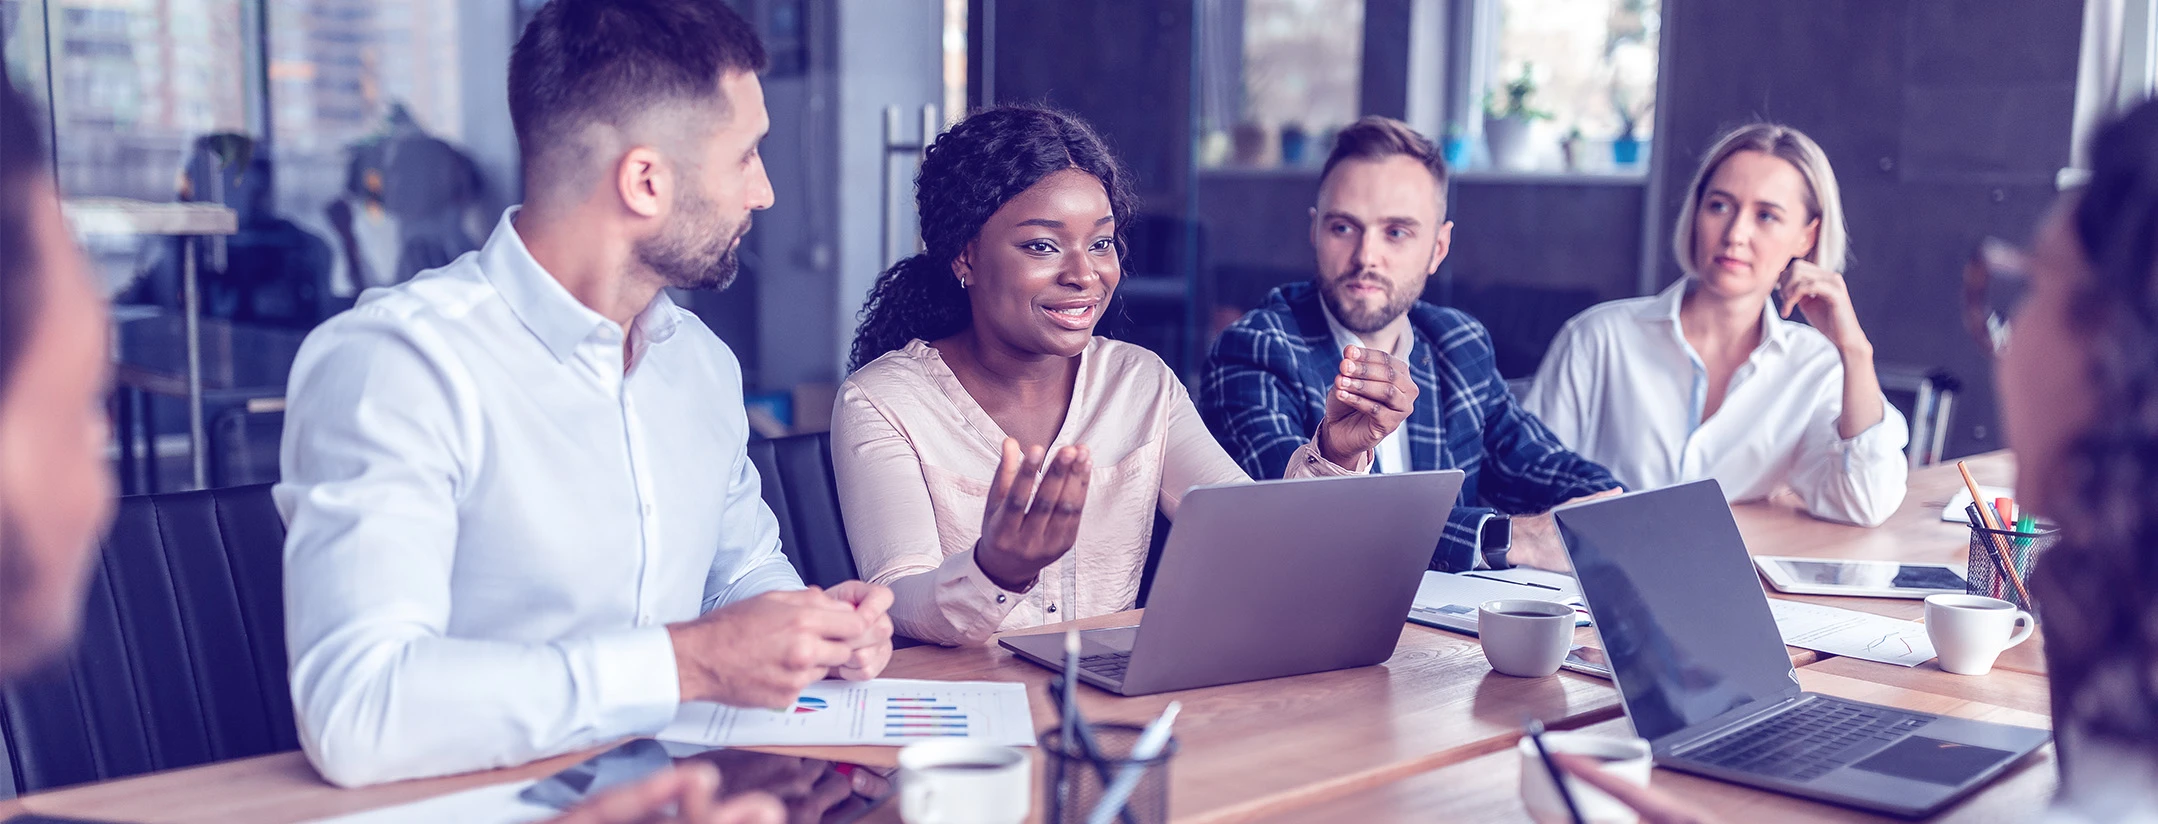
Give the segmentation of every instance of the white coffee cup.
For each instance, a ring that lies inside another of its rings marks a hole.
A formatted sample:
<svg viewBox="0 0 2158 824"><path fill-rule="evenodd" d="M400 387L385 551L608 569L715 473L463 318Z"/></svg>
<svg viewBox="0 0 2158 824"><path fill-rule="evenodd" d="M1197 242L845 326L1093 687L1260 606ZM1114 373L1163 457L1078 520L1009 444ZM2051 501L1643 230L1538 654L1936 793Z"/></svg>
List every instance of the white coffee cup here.
<svg viewBox="0 0 2158 824"><path fill-rule="evenodd" d="M1572 607L1562 603L1534 600L1492 600L1479 606L1478 632L1484 654L1494 670L1503 674L1522 677L1543 677L1555 674L1572 644L1577 617Z"/></svg>
<svg viewBox="0 0 2158 824"><path fill-rule="evenodd" d="M1598 761L1605 771L1636 785L1647 786L1653 766L1652 752L1648 742L1639 738L1618 738L1579 733L1553 732L1542 735L1545 747L1554 754L1582 755ZM1517 747L1520 757L1520 791L1524 805L1532 819L1542 824L1565 824L1570 821L1570 815L1531 739L1523 736ZM1585 821L1591 824L1633 824L1639 817L1631 808L1577 777L1568 774L1566 783Z"/></svg>
<svg viewBox="0 0 2158 824"><path fill-rule="evenodd" d="M2029 639L2035 627L2035 617L2008 601L1976 595L1938 594L1925 598L1926 628L1943 670L1964 675L1988 674L1999 654Z"/></svg>
<svg viewBox="0 0 2158 824"><path fill-rule="evenodd" d="M918 742L904 747L899 754L901 819L908 824L1019 824L1032 809L1032 771L1028 755L1021 749L963 740Z"/></svg>

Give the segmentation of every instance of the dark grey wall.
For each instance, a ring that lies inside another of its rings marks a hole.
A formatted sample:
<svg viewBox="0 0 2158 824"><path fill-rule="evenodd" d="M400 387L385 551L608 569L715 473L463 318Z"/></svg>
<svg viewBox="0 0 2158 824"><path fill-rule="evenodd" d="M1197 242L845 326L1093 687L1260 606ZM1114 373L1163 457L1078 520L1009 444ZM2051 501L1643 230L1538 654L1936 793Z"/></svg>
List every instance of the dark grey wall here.
<svg viewBox="0 0 2158 824"><path fill-rule="evenodd" d="M1851 229L1852 262L1847 273L1857 308L1882 364L1948 368L1964 383L1949 455L1999 448L1988 359L1961 327L1959 311L1961 263L1987 234L2023 242L2054 197L2054 174L2067 163L2083 3L2072 0L1803 0L1734 4L1720 0L1665 0L1663 36L1670 42L1656 140L1667 148L1655 225L1668 228L1701 153L1720 129L1757 117L1784 122L1813 135L1835 164ZM1658 284L1677 278L1679 268L1661 242L1655 258Z"/></svg>
<svg viewBox="0 0 2158 824"><path fill-rule="evenodd" d="M1536 181L1471 177L1452 184L1448 217L1455 222L1453 247L1439 273L1427 285L1425 299L1470 311L1489 327L1500 350L1501 370L1511 378L1529 374L1563 320L1597 302L1631 296L1637 282L1644 204L1643 185L1634 182ZM1317 190L1316 170L1251 172L1233 171L1202 173L1199 179L1199 217L1207 232L1212 283L1213 306L1237 313L1253 308L1276 285L1313 276L1315 255L1309 241L1309 212Z"/></svg>
<svg viewBox="0 0 2158 824"><path fill-rule="evenodd" d="M1049 2L1045 0L979 0L974 9L993 3L994 48L993 103L1045 102L1075 113L1096 127L1131 171L1144 211L1179 215L1187 209L1192 165L1193 3L1150 0L1092 0L1088 2Z"/></svg>

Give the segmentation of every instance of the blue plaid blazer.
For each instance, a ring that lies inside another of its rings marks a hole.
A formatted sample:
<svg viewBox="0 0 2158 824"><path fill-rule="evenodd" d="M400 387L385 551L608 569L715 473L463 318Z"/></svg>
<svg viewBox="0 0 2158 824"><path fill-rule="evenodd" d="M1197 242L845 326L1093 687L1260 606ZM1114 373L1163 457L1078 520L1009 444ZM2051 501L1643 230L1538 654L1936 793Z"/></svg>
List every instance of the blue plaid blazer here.
<svg viewBox="0 0 2158 824"><path fill-rule="evenodd" d="M1479 322L1458 311L1418 301L1408 313L1415 338L1409 368L1421 395L1404 425L1412 470L1462 469L1467 477L1430 568L1451 571L1471 569L1477 555L1477 527L1487 515L1540 513L1571 499L1621 486L1606 469L1566 449L1549 429L1514 401L1497 369L1489 333ZM1292 453L1315 434L1324 413L1324 395L1336 378L1341 357L1323 313L1316 283L1304 282L1275 288L1264 304L1224 330L1207 357L1196 404L1214 436L1253 478L1280 478Z"/></svg>

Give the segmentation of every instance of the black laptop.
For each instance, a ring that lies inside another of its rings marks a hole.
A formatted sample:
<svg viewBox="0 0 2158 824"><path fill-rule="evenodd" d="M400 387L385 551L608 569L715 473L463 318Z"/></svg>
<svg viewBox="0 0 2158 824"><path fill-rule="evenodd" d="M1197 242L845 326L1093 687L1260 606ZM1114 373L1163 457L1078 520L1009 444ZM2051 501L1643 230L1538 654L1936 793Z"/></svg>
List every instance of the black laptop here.
<svg viewBox="0 0 2158 824"><path fill-rule="evenodd" d="M2048 731L1934 715L1803 692L1722 489L1712 480L1593 501L1555 510L1555 519L1607 651L1627 714L1662 766L1750 786L1911 818L1930 815L1992 780L2050 738Z"/></svg>

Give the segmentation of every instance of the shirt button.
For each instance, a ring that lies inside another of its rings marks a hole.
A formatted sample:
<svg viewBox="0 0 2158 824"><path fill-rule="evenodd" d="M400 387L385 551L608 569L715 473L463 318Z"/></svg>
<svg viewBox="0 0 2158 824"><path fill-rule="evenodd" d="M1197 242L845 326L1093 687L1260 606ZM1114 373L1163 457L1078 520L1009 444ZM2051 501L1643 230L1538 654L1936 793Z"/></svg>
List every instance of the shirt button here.
<svg viewBox="0 0 2158 824"><path fill-rule="evenodd" d="M1047 607L1047 613L1056 613L1057 609L1056 605L1052 604Z"/></svg>
<svg viewBox="0 0 2158 824"><path fill-rule="evenodd" d="M645 504L642 508L642 514L648 517L652 515L654 510L653 506L649 504Z"/></svg>
<svg viewBox="0 0 2158 824"><path fill-rule="evenodd" d="M1007 603L1007 595L1000 593L996 597L996 602L999 604Z"/></svg>

